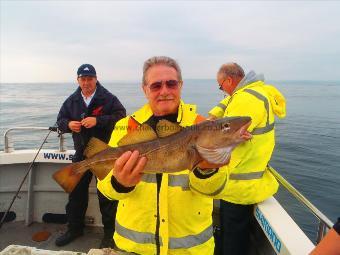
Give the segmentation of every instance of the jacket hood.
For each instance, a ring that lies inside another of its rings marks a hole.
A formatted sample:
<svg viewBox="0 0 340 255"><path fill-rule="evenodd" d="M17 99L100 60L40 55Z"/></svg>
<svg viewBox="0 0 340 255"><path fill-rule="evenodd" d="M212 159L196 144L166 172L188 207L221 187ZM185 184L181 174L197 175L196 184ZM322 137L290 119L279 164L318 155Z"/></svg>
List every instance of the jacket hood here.
<svg viewBox="0 0 340 255"><path fill-rule="evenodd" d="M258 82L256 81L260 81L264 82L264 75L262 74L257 74L253 71L248 72L245 76L239 83L236 87L234 91L236 91L242 88L251 83Z"/></svg>
<svg viewBox="0 0 340 255"><path fill-rule="evenodd" d="M282 94L278 89L271 85L264 85L264 87L269 96L269 100L271 104L274 114L280 118L282 118L286 117L286 102L285 98Z"/></svg>
<svg viewBox="0 0 340 255"><path fill-rule="evenodd" d="M264 75L262 74L257 74L253 71L250 71L239 83L235 89L235 93L238 89L239 90L252 83L258 82L258 85L262 86L264 88L268 95L274 114L280 118L284 118L286 115L286 102L285 98L279 90L273 86L264 84Z"/></svg>

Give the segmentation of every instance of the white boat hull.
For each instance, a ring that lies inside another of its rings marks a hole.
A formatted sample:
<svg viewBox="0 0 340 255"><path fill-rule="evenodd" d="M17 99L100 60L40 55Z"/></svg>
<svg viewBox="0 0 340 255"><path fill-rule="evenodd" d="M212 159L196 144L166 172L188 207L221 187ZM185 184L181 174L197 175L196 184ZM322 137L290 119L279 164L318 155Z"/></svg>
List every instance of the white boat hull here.
<svg viewBox="0 0 340 255"><path fill-rule="evenodd" d="M65 214L65 206L68 200L68 195L52 178L53 173L67 164L71 163L70 159L74 153L73 149L65 152L61 152L54 150L41 150L32 169L10 211L16 212L16 221L25 220L27 226L33 222L42 222L43 215L47 213L60 214ZM11 201L26 173L37 151L35 150L22 150L9 153L0 152L0 211L6 211ZM86 214L87 224L95 226L101 226L101 217L99 209L96 186L95 178L93 178L89 189L89 206Z"/></svg>

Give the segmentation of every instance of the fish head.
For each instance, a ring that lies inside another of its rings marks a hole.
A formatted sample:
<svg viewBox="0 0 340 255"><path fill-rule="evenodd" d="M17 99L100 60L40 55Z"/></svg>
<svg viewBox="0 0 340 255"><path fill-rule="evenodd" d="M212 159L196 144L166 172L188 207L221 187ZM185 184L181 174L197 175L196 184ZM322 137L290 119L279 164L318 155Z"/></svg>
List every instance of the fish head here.
<svg viewBox="0 0 340 255"><path fill-rule="evenodd" d="M247 130L251 123L251 118L247 116L242 116L238 117L226 117L210 121L206 121L196 126L198 129L196 143L196 147L201 157L211 163L222 164L228 163L231 153L232 149L236 147L240 143L250 139L251 135Z"/></svg>

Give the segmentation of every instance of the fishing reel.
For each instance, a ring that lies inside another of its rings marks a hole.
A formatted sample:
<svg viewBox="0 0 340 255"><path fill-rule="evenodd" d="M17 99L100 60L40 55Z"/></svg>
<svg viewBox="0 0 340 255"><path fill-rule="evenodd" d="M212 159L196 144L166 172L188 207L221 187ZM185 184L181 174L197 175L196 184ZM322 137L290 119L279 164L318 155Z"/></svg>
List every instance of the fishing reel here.
<svg viewBox="0 0 340 255"><path fill-rule="evenodd" d="M53 132L57 132L58 133L58 137L60 137L64 132L60 130L57 126L52 126L54 127L49 127L49 130Z"/></svg>

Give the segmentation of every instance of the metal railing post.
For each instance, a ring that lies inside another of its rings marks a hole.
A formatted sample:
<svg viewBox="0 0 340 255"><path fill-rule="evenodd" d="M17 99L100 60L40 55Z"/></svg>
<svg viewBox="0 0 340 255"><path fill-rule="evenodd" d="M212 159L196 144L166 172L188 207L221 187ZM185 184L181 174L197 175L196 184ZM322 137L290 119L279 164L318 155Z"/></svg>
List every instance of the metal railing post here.
<svg viewBox="0 0 340 255"><path fill-rule="evenodd" d="M60 133L59 138L59 151L63 152L66 151L65 138L62 133L61 135Z"/></svg>
<svg viewBox="0 0 340 255"><path fill-rule="evenodd" d="M4 151L5 153L9 153L13 151L14 149L13 142L11 141L9 135L8 137L8 132L11 130L7 130L4 135Z"/></svg>
<svg viewBox="0 0 340 255"><path fill-rule="evenodd" d="M327 231L327 227L325 223L320 220L319 221L317 236L316 242L319 243L323 238L326 235Z"/></svg>

